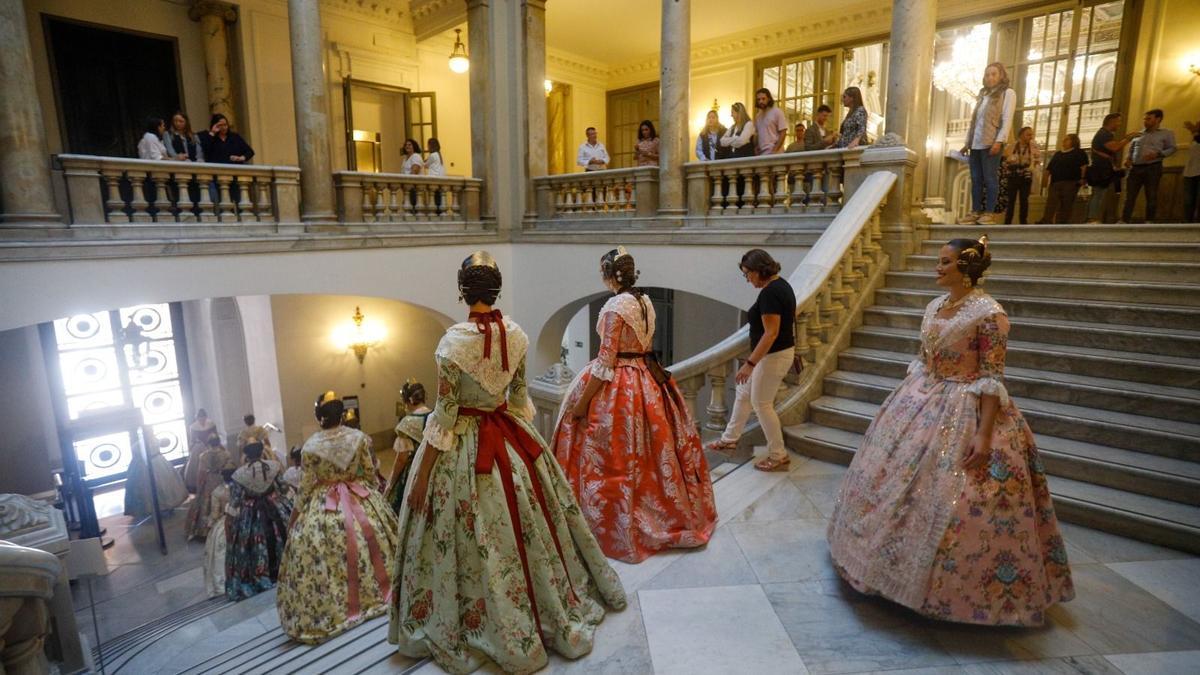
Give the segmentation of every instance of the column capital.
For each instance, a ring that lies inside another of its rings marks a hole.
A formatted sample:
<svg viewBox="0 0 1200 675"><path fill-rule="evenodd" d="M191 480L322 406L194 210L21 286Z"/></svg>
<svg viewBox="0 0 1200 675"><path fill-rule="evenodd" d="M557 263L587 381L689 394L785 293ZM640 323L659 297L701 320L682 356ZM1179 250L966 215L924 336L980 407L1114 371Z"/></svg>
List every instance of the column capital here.
<svg viewBox="0 0 1200 675"><path fill-rule="evenodd" d="M194 0L188 10L188 15L191 20L195 21L199 21L206 16L216 16L222 19L226 23L232 24L238 19L238 11L237 6L229 3L218 0Z"/></svg>
<svg viewBox="0 0 1200 675"><path fill-rule="evenodd" d="M545 10L547 0L522 0L522 4L527 7L535 9Z"/></svg>
<svg viewBox="0 0 1200 675"><path fill-rule="evenodd" d="M478 8L483 7L487 7L491 5L491 0L467 0L466 4L468 11Z"/></svg>

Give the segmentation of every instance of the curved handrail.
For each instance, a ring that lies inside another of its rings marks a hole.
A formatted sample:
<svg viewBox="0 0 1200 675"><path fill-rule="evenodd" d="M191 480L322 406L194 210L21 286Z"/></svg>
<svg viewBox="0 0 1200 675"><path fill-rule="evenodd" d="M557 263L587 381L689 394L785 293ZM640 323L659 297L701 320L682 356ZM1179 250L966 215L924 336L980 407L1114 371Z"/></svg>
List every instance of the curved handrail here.
<svg viewBox="0 0 1200 675"><path fill-rule="evenodd" d="M896 175L887 171L878 171L869 175L857 189L788 278L797 298L797 316L818 299L818 295L825 289L832 274L843 265L846 254L878 211L897 179ZM679 382L699 376L749 350L747 325L710 348L669 367L672 373ZM798 349L803 350L798 341Z"/></svg>

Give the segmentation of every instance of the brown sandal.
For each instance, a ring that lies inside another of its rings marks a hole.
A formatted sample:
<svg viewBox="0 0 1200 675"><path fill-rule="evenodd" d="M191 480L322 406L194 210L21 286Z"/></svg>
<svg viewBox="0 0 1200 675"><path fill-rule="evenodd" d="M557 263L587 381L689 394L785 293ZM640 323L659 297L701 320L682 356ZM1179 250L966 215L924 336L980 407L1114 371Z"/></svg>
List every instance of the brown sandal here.
<svg viewBox="0 0 1200 675"><path fill-rule="evenodd" d="M738 446L737 441L729 442L718 439L705 445L706 450L725 452L736 450Z"/></svg>
<svg viewBox="0 0 1200 675"><path fill-rule="evenodd" d="M772 472L787 471L790 467L790 459L786 457L781 459L768 457L755 463L754 467L758 470L766 472Z"/></svg>

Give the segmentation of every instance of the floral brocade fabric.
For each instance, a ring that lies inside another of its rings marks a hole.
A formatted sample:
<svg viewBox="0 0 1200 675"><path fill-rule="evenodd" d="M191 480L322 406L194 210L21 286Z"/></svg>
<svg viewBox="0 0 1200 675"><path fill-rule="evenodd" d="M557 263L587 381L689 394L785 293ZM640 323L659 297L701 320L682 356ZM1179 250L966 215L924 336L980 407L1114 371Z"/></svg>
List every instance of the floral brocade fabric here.
<svg viewBox="0 0 1200 675"><path fill-rule="evenodd" d="M627 602L621 584L589 530L562 473L531 424L532 408L525 385L524 335L516 324L506 320L508 356L512 371L504 377L479 362L481 335L453 328L438 348L438 399L412 463L419 467L428 453L436 453L429 479L425 513L414 513L405 501L400 512L400 544L396 561L389 638L402 654L416 658L432 656L441 668L452 673L467 673L492 664L509 673L531 673L546 666L551 649L570 659L591 652L594 632L606 613L605 606L622 609ZM499 347L493 344L492 360L500 361ZM503 428L503 439L494 434Z"/></svg>
<svg viewBox="0 0 1200 675"><path fill-rule="evenodd" d="M391 571L397 546L396 521L392 510L380 491L370 437L358 430L342 426L316 432L303 445L301 457L301 486L294 506L297 512L281 567L277 595L278 614L285 633L297 641L319 643L386 612L391 590ZM337 462L348 459L344 467Z"/></svg>
<svg viewBox="0 0 1200 675"><path fill-rule="evenodd" d="M230 496L229 510L233 515L232 523L227 523L226 584L226 596L231 600L241 600L274 587L278 579L280 562L288 536L288 521L291 515L292 505L285 495L285 488L281 480L282 468L278 462L260 460L241 466L235 471L229 484Z"/></svg>
<svg viewBox="0 0 1200 675"><path fill-rule="evenodd" d="M1003 375L1009 323L1001 305L978 289L952 315L937 315L946 295L928 305L921 328L921 356L910 366L908 376L884 402L847 471L829 528L830 551L840 575L859 591L883 596L935 619L976 624L1041 626L1046 608L1075 597L1066 554L1033 434L1004 388ZM965 470L962 462L977 430L980 395L996 395L999 400L989 461L975 470Z"/></svg>
<svg viewBox="0 0 1200 675"><path fill-rule="evenodd" d="M642 358L618 358L620 353L643 353L649 348L653 334L653 311L643 318L636 298L624 293L610 300L600 314L598 329L602 341L598 357L584 369L566 396L551 447L578 498L581 509L607 557L635 564L663 549L706 545L715 527L717 516L709 471L698 432L674 379L659 386ZM595 377L606 381L590 403L588 416L578 421L570 414L588 383Z"/></svg>

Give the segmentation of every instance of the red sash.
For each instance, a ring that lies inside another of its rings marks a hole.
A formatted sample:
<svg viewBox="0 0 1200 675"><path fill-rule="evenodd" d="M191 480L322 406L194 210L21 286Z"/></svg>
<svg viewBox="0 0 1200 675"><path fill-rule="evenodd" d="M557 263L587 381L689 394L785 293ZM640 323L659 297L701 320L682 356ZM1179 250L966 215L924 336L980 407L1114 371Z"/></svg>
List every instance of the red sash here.
<svg viewBox="0 0 1200 675"><path fill-rule="evenodd" d="M491 411L468 408L459 408L459 415L479 418L479 444L475 470L477 475L490 475L495 464L500 466L500 478L504 491L516 544L522 564L529 599L538 630L541 635L541 625L525 548L520 516L517 505L512 465L506 447L506 442L522 460L527 469L537 501L553 540L570 590L570 599L573 605L577 600L556 530L551 520L543 490L533 464L543 452L541 443L531 435L507 413L507 403Z"/></svg>
<svg viewBox="0 0 1200 675"><path fill-rule="evenodd" d="M500 310L495 310L486 313L474 312L470 313L469 318L475 322L480 333L484 335L483 359L490 359L492 340L491 324L496 323L498 328L503 372L509 372L509 363L506 330L503 320L503 316Z"/></svg>
<svg viewBox="0 0 1200 675"><path fill-rule="evenodd" d="M370 489L360 483L340 481L329 483L325 498L325 510L330 512L339 511L343 514L346 537L348 576L348 604L347 611L348 619L356 619L361 616L359 566L359 554L354 522L357 521L368 547L371 563L376 581L384 595L385 602L390 602L392 590L391 582L375 532L359 500L369 497Z"/></svg>

